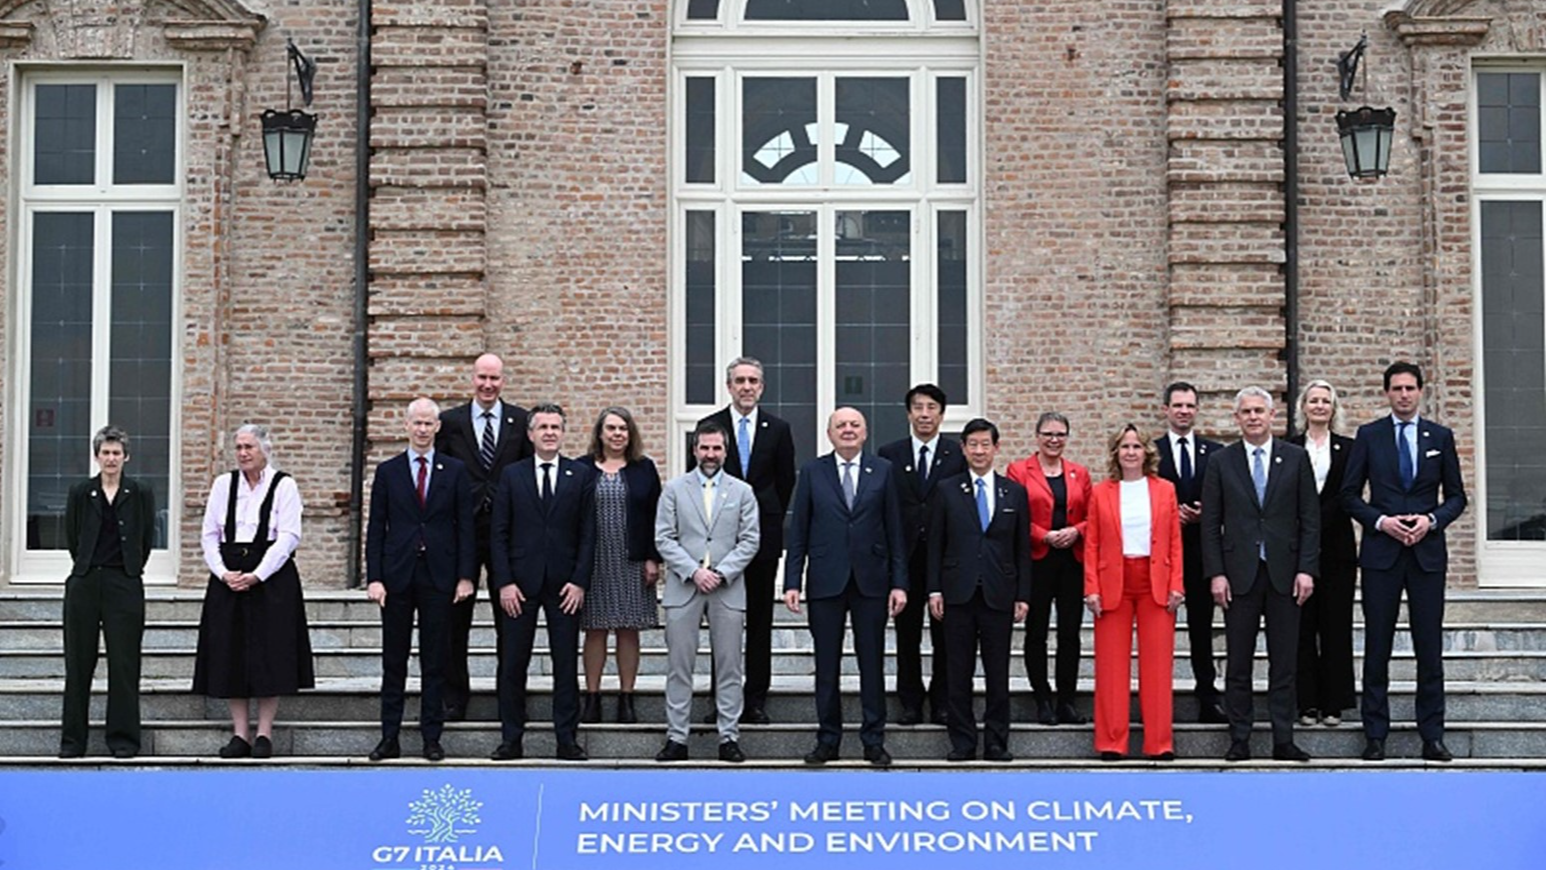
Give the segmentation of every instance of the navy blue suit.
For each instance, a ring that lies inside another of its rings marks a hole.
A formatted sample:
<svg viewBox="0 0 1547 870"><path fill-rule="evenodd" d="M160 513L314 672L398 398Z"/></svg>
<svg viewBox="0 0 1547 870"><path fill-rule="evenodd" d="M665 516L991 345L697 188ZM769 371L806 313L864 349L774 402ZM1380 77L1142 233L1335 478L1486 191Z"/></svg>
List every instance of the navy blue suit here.
<svg viewBox="0 0 1547 870"><path fill-rule="evenodd" d="M1360 553L1366 635L1361 713L1367 738L1384 740L1389 730L1388 673L1396 622L1403 592L1407 593L1410 625L1417 667L1416 719L1421 738L1428 743L1442 740L1444 725L1444 693L1442 635L1445 577L1448 556L1444 530L1462 514L1467 502L1452 430L1421 418L1416 418L1417 445L1414 480L1409 488L1402 485L1394 419L1389 415L1359 427L1348 463L1341 496L1344 508L1364 529ZM1412 514L1434 516L1433 528L1411 548L1375 528L1379 518Z"/></svg>
<svg viewBox="0 0 1547 870"><path fill-rule="evenodd" d="M383 668L381 710L384 739L398 735L404 706L403 692L416 610L418 614L422 690L420 712L421 736L428 741L439 741L444 714L445 667L449 658L452 609L457 581L476 577L474 498L464 463L436 451L431 458L425 504L420 506L415 483L418 469L407 451L379 464L374 475L366 541L367 582L381 582L388 592L382 612Z"/></svg>
<svg viewBox="0 0 1547 870"><path fill-rule="evenodd" d="M785 591L800 591L804 573L809 620L815 649L815 695L819 725L818 741L837 747L843 732L839 679L846 614L852 622L855 651L860 670L863 719L861 738L866 747L883 743L885 722L884 641L889 591L907 588L899 501L888 460L858 454L851 470L855 484L853 505L846 504L836 454L830 453L804 464L795 489L787 546Z"/></svg>
<svg viewBox="0 0 1547 870"><path fill-rule="evenodd" d="M1183 580L1190 661L1195 680L1195 693L1202 705L1217 703L1218 691L1215 682L1216 671L1213 650L1213 624L1215 608L1208 579L1202 568L1200 526L1197 522L1181 526L1183 550ZM1195 459L1191 480L1183 482L1172 451L1168 433L1155 440L1159 456L1158 476L1169 481L1175 486L1178 504L1192 505L1201 501L1203 483L1210 456L1225 448L1222 443L1203 438L1194 431L1188 435Z"/></svg>
<svg viewBox="0 0 1547 870"><path fill-rule="evenodd" d="M555 459L553 494L546 505L535 482L539 459L534 455L505 468L493 498L491 527L492 585L496 598L503 587L514 584L526 598L520 616L513 618L501 611L507 633L502 674L498 690L503 742L519 743L525 729L527 672L531 657L539 606L545 613L549 644L552 652L554 685L553 712L556 738L561 746L575 744L579 716L576 666L579 617L562 612L559 593L567 583L589 590L596 536L594 464L561 457Z"/></svg>

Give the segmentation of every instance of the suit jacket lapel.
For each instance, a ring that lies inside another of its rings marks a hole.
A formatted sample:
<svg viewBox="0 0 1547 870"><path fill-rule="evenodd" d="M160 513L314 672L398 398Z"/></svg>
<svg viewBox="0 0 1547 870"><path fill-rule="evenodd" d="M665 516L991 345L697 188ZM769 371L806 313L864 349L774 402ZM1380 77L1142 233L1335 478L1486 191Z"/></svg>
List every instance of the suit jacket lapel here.
<svg viewBox="0 0 1547 870"><path fill-rule="evenodd" d="M830 453L821 458L817 465L817 473L823 477L823 485L830 487L836 496L838 505L843 509L848 510L845 501L841 476L838 471L839 459L835 454ZM858 472L856 472L856 494L859 486Z"/></svg>

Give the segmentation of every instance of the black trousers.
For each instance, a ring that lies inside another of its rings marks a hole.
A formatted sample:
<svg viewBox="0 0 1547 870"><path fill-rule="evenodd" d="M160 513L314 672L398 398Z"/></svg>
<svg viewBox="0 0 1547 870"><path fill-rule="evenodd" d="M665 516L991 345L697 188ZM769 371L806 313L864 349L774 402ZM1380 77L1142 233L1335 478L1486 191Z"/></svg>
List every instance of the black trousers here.
<svg viewBox="0 0 1547 870"><path fill-rule="evenodd" d="M427 561L422 556L415 561L409 587L404 592L388 593L382 613L383 670L381 696L381 715L383 738L395 737L400 730L405 704L404 693L416 611L418 620L421 696L419 720L421 735L426 740L440 740L444 718L444 680L453 592L436 589L431 581Z"/></svg>
<svg viewBox="0 0 1547 870"><path fill-rule="evenodd" d="M947 647L943 622L928 615L928 595L926 587L927 557L926 549L922 541L910 558L908 568L909 584L907 605L895 618L897 671L896 690L898 701L903 710L921 712L926 691L922 673L922 641L924 620L928 619L932 648L931 676L927 691L931 707L934 711L945 711L947 706Z"/></svg>
<svg viewBox="0 0 1547 870"><path fill-rule="evenodd" d="M1331 564L1324 554L1314 594L1302 605L1296 680L1299 710L1338 715L1355 706L1356 700L1353 666L1353 614L1356 570L1355 563Z"/></svg>
<svg viewBox="0 0 1547 870"><path fill-rule="evenodd" d="M578 615L565 614L561 609L560 590L562 584L545 583L539 595L527 597L520 616L512 618L501 609L500 617L506 624L506 641L503 654L504 664L498 684L498 699L503 742L519 743L525 731L528 669L531 661L539 609L544 613L553 666L553 719L556 740L560 746L575 744L579 719L577 667L579 626Z"/></svg>
<svg viewBox="0 0 1547 870"><path fill-rule="evenodd" d="M745 570L742 581L746 583L746 621L744 651L744 709L760 709L765 707L771 682L771 637L774 608L774 587L778 564L778 559L754 559Z"/></svg>
<svg viewBox="0 0 1547 870"><path fill-rule="evenodd" d="M1056 603L1058 623L1055 678L1057 687L1056 704L1072 704L1075 698L1080 660L1080 635L1084 612L1083 593L1083 568L1070 549L1051 549L1044 558L1034 563L1032 589L1023 652L1027 676L1036 699L1045 702L1054 702L1048 679L1048 640L1050 616Z"/></svg>
<svg viewBox="0 0 1547 870"><path fill-rule="evenodd" d="M852 577L841 595L808 601L807 607L815 657L815 694L819 742L835 746L841 742L843 727L840 675L846 617L852 623L855 651L860 673L862 715L861 740L866 747L883 744L886 717L883 661L887 605L886 597L864 597Z"/></svg>
<svg viewBox="0 0 1547 870"><path fill-rule="evenodd" d="M462 602L452 604L449 653L446 671L445 707L466 710L470 698L469 639L478 597L475 588L475 594ZM490 556L490 515L486 512L479 512L475 520L477 564L482 571L486 587L492 563ZM500 607L497 594L490 588L489 603L495 629L497 646L496 669L496 686L503 666L504 628L503 612ZM473 580L477 584L479 578L475 576Z"/></svg>
<svg viewBox="0 0 1547 870"><path fill-rule="evenodd" d="M94 568L84 576L71 576L66 582L63 609L65 675L61 743L61 752L83 752L87 749L90 693L97 661L99 631L105 642L108 673L108 691L106 715L106 742L109 750L126 749L137 754L141 746L140 698L141 648L145 619L145 604L142 579L128 576L121 568Z"/></svg>
<svg viewBox="0 0 1547 870"><path fill-rule="evenodd" d="M1182 528L1184 573L1184 590L1190 663L1195 682L1194 692L1200 702L1207 704L1218 701L1215 660L1213 650L1213 623L1215 608L1208 579L1202 576L1201 547L1197 523Z"/></svg>
<svg viewBox="0 0 1547 870"><path fill-rule="evenodd" d="M1271 584L1265 563L1260 563L1252 585L1246 593L1235 593L1225 614L1227 649L1226 681L1224 706L1232 740L1249 739L1253 722L1252 673L1258 628L1265 622L1269 663L1269 707L1274 745L1292 742L1296 712L1295 679L1300 612L1293 595L1278 592Z"/></svg>
<svg viewBox="0 0 1547 870"><path fill-rule="evenodd" d="M977 744L977 728L973 713L973 677L978 656L981 651L985 683L984 730L983 740L985 752L1007 749L1010 717L1009 668L1012 640L1013 612L990 609L980 588L968 602L946 605L944 621L949 660L948 685L948 732L954 750L974 752Z"/></svg>
<svg viewBox="0 0 1547 870"><path fill-rule="evenodd" d="M1382 570L1363 568L1363 607L1366 629L1361 714L1367 738L1385 740L1390 728L1389 669L1397 619L1403 592L1407 594L1410 627L1416 662L1417 678L1415 711L1420 738L1430 742L1443 740L1445 708L1442 637L1445 590L1444 572L1423 571L1410 549L1404 549L1393 568Z"/></svg>

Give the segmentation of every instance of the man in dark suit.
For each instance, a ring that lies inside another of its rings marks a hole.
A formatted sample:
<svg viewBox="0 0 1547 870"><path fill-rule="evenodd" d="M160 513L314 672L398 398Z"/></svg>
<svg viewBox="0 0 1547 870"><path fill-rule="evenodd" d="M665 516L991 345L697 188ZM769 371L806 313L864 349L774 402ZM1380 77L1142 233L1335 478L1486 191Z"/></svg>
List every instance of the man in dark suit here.
<svg viewBox="0 0 1547 870"><path fill-rule="evenodd" d="M717 424L731 435L724 470L751 485L758 500L761 540L757 556L745 571L747 608L746 621L744 705L741 722L752 724L767 724L766 701L771 679L771 639L775 574L784 546L784 521L795 483L795 455L793 438L787 422L757 407L764 389L762 362L749 357L739 357L728 364L726 384L732 404L698 422Z"/></svg>
<svg viewBox="0 0 1547 870"><path fill-rule="evenodd" d="M409 649L417 610L421 680L420 726L425 759L438 762L445 757L440 741L444 718L443 693L453 605L473 597L475 573L473 495L465 464L434 450L435 436L440 427L439 409L431 399L421 397L408 404L406 421L410 449L379 464L373 480L366 543L368 597L381 607L383 656L381 712L383 737L369 755L371 762L398 757Z"/></svg>
<svg viewBox="0 0 1547 870"><path fill-rule="evenodd" d="M809 764L820 764L838 758L843 727L839 682L846 614L852 624L855 652L859 665L863 719L861 734L865 760L880 767L892 763L884 744L885 712L884 660L886 619L901 611L907 598L898 497L888 460L861 455L867 435L865 417L855 408L835 409L829 420L827 434L834 451L803 465L795 492L787 552L784 599L789 611L799 614L802 573L806 576L810 626L815 650L815 697L819 727L816 747L803 759Z"/></svg>
<svg viewBox="0 0 1547 870"><path fill-rule="evenodd" d="M1300 608L1312 593L1319 560L1320 508L1311 461L1303 449L1271 435L1274 410L1272 395L1255 386L1237 393L1234 416L1244 439L1219 451L1210 462L1203 481L1201 531L1203 571L1210 579L1213 601L1225 612L1227 651L1225 706L1230 725L1231 743L1224 760L1241 762L1251 757L1249 738L1252 728L1252 671L1259 625L1265 621L1269 662L1269 702L1275 760L1308 761L1310 756L1293 742L1293 725L1298 712L1295 686Z"/></svg>
<svg viewBox="0 0 1547 870"><path fill-rule="evenodd" d="M1444 529L1461 516L1467 502L1452 430L1418 417L1423 385L1421 368L1409 362L1395 362L1384 371L1384 388L1392 414L1360 427L1348 464L1342 495L1345 510L1364 527L1360 556L1366 636L1361 711L1367 742L1363 755L1366 760L1383 760L1389 727L1388 670L1399 607L1405 589L1417 669L1415 711L1424 760L1450 761L1453 756L1443 742L1445 704L1442 651L1442 629L1446 571L1448 557Z"/></svg>
<svg viewBox="0 0 1547 870"><path fill-rule="evenodd" d="M435 446L436 451L464 462L471 482L475 507L476 557L484 572L491 573L490 524L494 491L504 467L532 454L531 444L527 436L527 413L523 408L502 402L503 364L499 356L486 352L474 361L472 380L474 393L472 401L443 411ZM468 659L469 636L476 606L476 594L453 605L449 657L446 676L445 708L448 722L464 719L470 694ZM500 606L491 586L490 605L497 642L497 675L502 667L504 637ZM476 587L478 580L476 569L473 578Z"/></svg>
<svg viewBox="0 0 1547 870"><path fill-rule="evenodd" d="M1194 692L1199 708L1199 722L1222 725L1228 721L1220 702L1215 680L1215 663L1213 651L1213 630L1214 606L1209 582L1202 569L1198 520L1201 515L1201 486L1211 454L1223 448L1222 444L1202 437L1193 431L1198 406L1197 389L1190 383L1179 381L1166 386L1163 411L1169 431L1155 441L1160 460L1159 475L1175 485L1182 527L1183 575L1190 660L1195 682Z"/></svg>
<svg viewBox="0 0 1547 870"><path fill-rule="evenodd" d="M926 692L922 676L922 637L928 597L925 590L929 505L938 489L936 482L968 470L957 441L939 433L948 401L945 392L933 383L924 383L911 388L905 397L911 435L881 447L877 454L892 463L893 478L899 493L903 523L903 550L909 577L907 605L895 618L897 654L896 694L901 708L898 724L915 725L923 721L923 704ZM931 677L927 692L931 708L931 718L937 724L946 724L946 691L947 657L943 622L929 617L932 652Z"/></svg>
<svg viewBox="0 0 1547 870"><path fill-rule="evenodd" d="M1030 518L1027 494L1022 486L993 471L1000 436L995 424L977 417L964 427L961 442L969 471L940 481L940 493L931 506L927 585L932 615L944 621L949 660L948 689L949 733L952 745L947 761L970 761L976 757L977 731L972 708L973 674L980 649L985 680L984 760L1013 761L1008 748L1010 710L1009 675L1013 623L1025 620L1031 595Z"/></svg>
<svg viewBox="0 0 1547 870"><path fill-rule="evenodd" d="M592 574L596 532L594 464L562 457L559 452L565 427L564 411L556 404L540 404L531 409L528 428L535 454L504 469L494 497L491 526L492 586L497 590L507 633L503 671L497 688L503 740L490 757L498 761L520 759L526 720L526 686L539 609L543 609L553 662L553 718L557 745L556 756L562 760L585 760L588 756L576 739L579 716L577 672L578 613L582 607Z"/></svg>

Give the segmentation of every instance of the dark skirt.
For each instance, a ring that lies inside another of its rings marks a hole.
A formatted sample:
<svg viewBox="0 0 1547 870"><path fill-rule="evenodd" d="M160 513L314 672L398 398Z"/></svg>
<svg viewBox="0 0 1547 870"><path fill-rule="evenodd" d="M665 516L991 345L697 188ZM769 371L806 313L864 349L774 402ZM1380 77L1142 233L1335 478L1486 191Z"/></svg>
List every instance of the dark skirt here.
<svg viewBox="0 0 1547 870"><path fill-rule="evenodd" d="M299 576L292 559L270 578L245 592L234 592L212 574L201 614L193 684L194 693L220 698L245 698L290 695L315 686L314 669Z"/></svg>

